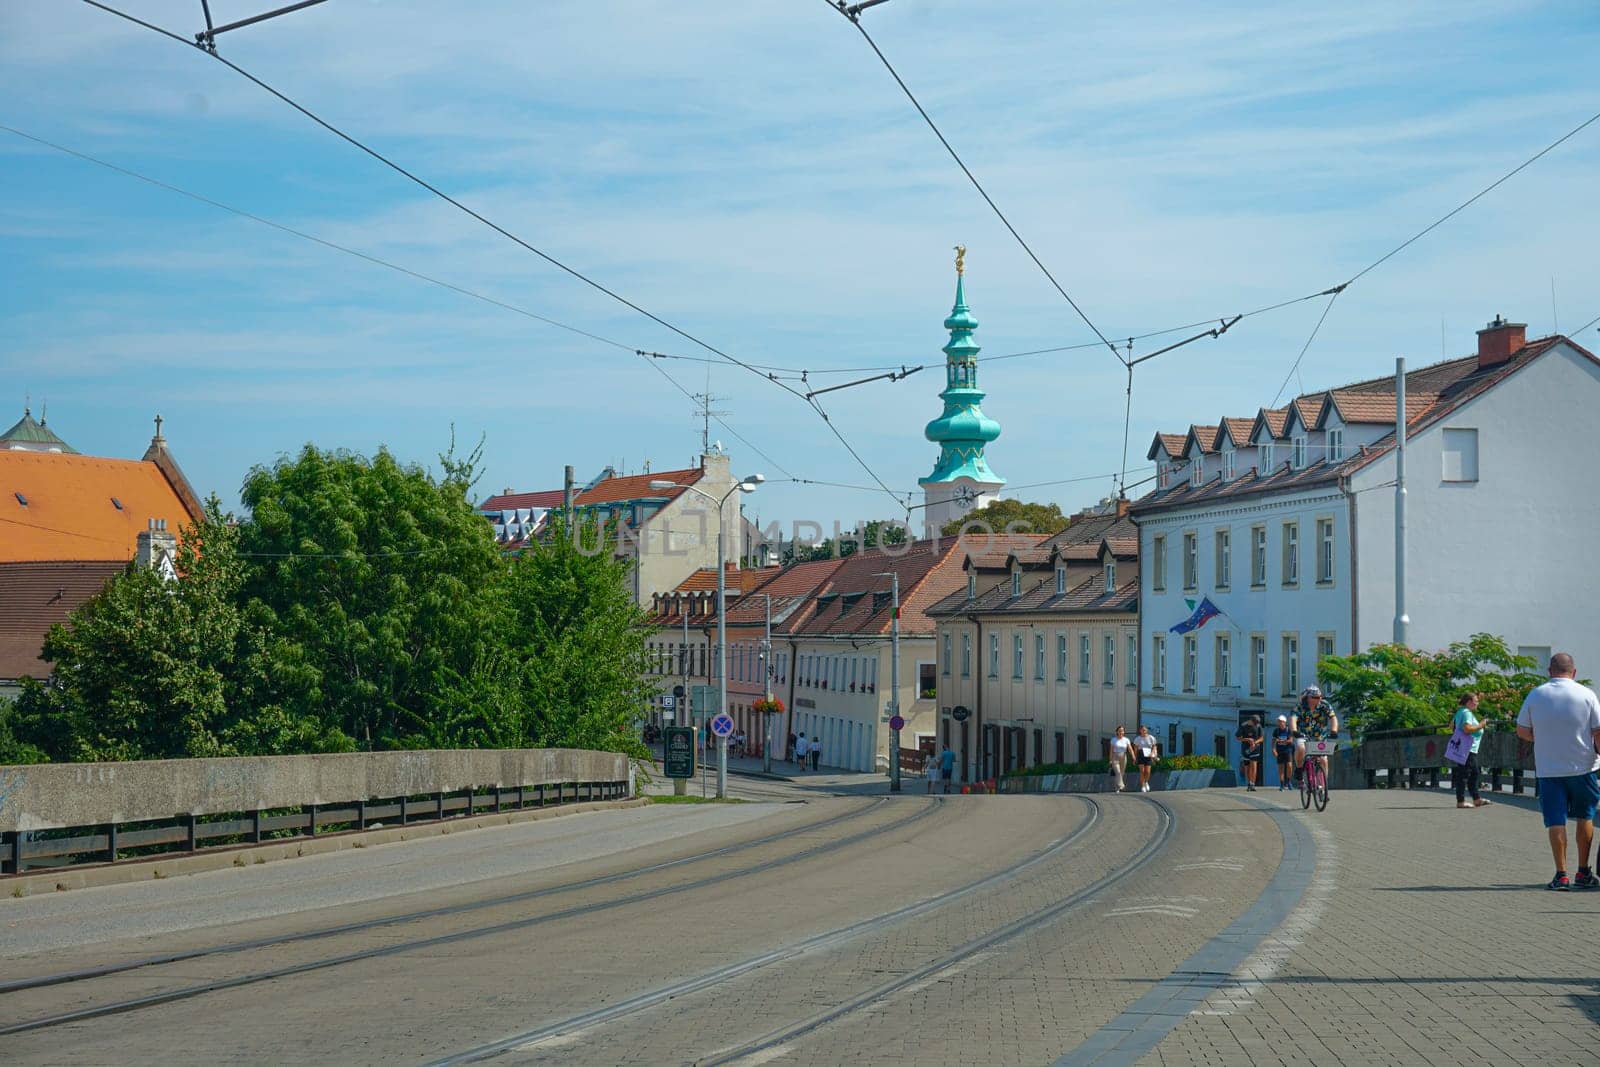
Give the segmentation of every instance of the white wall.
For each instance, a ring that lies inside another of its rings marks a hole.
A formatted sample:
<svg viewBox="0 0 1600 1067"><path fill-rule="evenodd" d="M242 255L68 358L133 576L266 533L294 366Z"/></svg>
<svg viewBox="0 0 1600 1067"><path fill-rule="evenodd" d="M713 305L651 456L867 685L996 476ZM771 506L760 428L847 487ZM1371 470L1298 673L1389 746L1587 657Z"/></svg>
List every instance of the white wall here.
<svg viewBox="0 0 1600 1067"><path fill-rule="evenodd" d="M1504 636L1512 646L1546 646L1574 653L1582 676L1600 677L1600 615L1597 606L1593 544L1600 529L1600 467L1597 463L1595 412L1600 411L1600 367L1564 345L1524 367L1479 398L1408 442L1408 608L1411 646L1435 650L1481 631ZM1394 608L1393 495L1394 461L1390 455L1354 477L1360 558L1358 638L1363 647L1391 640ZM1479 479L1475 485L1442 481L1443 428L1477 428Z"/></svg>

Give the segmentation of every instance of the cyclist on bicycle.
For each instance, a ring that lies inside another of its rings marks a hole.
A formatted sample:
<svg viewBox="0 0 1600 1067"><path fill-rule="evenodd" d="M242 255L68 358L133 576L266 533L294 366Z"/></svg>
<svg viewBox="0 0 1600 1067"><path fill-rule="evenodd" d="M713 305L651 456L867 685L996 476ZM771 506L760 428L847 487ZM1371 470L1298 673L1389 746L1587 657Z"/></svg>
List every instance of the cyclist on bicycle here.
<svg viewBox="0 0 1600 1067"><path fill-rule="evenodd" d="M1314 685L1306 687L1302 692L1297 712L1290 718L1290 731L1295 740L1294 757L1294 780L1298 787L1303 774L1306 741L1337 739L1339 726L1337 715L1323 697L1320 689ZM1323 757L1323 769L1326 770L1326 763Z"/></svg>

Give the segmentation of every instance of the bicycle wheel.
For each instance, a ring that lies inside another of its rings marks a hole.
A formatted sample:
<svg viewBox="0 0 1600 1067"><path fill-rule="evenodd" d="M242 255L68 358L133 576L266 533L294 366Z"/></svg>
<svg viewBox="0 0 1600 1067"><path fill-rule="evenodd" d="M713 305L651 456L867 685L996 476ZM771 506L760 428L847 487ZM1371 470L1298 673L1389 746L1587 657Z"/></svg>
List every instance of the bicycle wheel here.
<svg viewBox="0 0 1600 1067"><path fill-rule="evenodd" d="M1302 767L1300 781L1300 796L1303 809L1310 807L1313 792L1312 781L1313 768L1309 759Z"/></svg>
<svg viewBox="0 0 1600 1067"><path fill-rule="evenodd" d="M1319 766L1316 775L1317 780L1313 796L1318 812L1324 811L1328 802L1328 791L1326 770Z"/></svg>

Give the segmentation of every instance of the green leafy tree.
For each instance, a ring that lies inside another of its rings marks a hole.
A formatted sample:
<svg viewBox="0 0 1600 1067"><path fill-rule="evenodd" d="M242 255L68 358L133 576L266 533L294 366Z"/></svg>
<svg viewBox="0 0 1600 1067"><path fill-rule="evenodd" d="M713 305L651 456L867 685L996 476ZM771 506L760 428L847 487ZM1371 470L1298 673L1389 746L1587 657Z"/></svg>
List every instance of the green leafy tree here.
<svg viewBox="0 0 1600 1067"><path fill-rule="evenodd" d="M942 536L953 536L959 534L963 526L972 522L983 522L995 533L1005 533L1009 524L1020 524L1011 528L1016 532L1054 535L1068 528L1069 520L1055 503L1034 503L1000 497L960 517L946 522L941 529Z"/></svg>
<svg viewBox="0 0 1600 1067"><path fill-rule="evenodd" d="M903 522L882 519L869 521L856 529L854 537L841 537L837 543L831 537L808 547L795 546L790 556L792 561L806 561L848 557L864 547L870 548L885 545L901 545L907 541L907 530Z"/></svg>
<svg viewBox="0 0 1600 1067"><path fill-rule="evenodd" d="M1535 660L1513 653L1503 638L1488 634L1478 634L1438 652L1419 651L1388 643L1350 656L1324 657L1317 666L1318 677L1348 728L1358 735L1384 730L1439 725L1449 722L1464 691L1480 692L1479 716L1491 720L1513 720L1526 693L1546 679L1535 671Z"/></svg>
<svg viewBox="0 0 1600 1067"><path fill-rule="evenodd" d="M168 580L152 568L131 565L47 635L42 654L56 665L51 683L27 680L11 717L11 734L33 754L57 760L117 760L336 750L349 747L349 740L298 719L293 710L316 680L281 642L238 604L246 568L237 553L238 531L226 521L213 497L202 522L183 530L176 565L180 580Z"/></svg>

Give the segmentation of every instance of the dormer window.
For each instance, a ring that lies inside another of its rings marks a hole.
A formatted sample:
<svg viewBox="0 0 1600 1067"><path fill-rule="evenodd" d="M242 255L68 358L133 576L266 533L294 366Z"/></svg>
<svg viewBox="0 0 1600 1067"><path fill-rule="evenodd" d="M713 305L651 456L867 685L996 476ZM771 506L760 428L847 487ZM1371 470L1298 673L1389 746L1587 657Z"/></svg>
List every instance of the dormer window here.
<svg viewBox="0 0 1600 1067"><path fill-rule="evenodd" d="M1116 589L1116 567L1114 561L1108 561L1104 564L1105 590L1106 593L1113 593Z"/></svg>
<svg viewBox="0 0 1600 1067"><path fill-rule="evenodd" d="M14 491L14 495L19 504L23 507L28 507L28 501L25 495L19 491Z"/></svg>
<svg viewBox="0 0 1600 1067"><path fill-rule="evenodd" d="M1203 478L1203 468L1202 461L1197 457L1192 464L1191 484L1195 487L1201 486Z"/></svg>
<svg viewBox="0 0 1600 1067"><path fill-rule="evenodd" d="M974 599L976 596L976 575L975 572L968 574L967 595L968 599Z"/></svg>
<svg viewBox="0 0 1600 1067"><path fill-rule="evenodd" d="M1307 440L1304 435L1296 435L1292 440L1292 467L1297 470L1306 467L1306 452Z"/></svg>
<svg viewBox="0 0 1600 1067"><path fill-rule="evenodd" d="M1328 429L1327 434L1327 441L1328 457L1330 462L1338 462L1342 460L1343 454L1343 429Z"/></svg>
<svg viewBox="0 0 1600 1067"><path fill-rule="evenodd" d="M1259 446L1260 456L1259 472L1264 475L1268 474L1274 469L1273 455L1274 445L1270 442L1264 442Z"/></svg>
<svg viewBox="0 0 1600 1067"><path fill-rule="evenodd" d="M1158 488L1163 489L1167 488L1169 483L1170 467L1168 463L1162 462L1157 464L1157 470Z"/></svg>
<svg viewBox="0 0 1600 1067"><path fill-rule="evenodd" d="M1066 568L1063 566L1057 566L1055 570L1055 584L1056 594L1060 595L1064 594L1066 587Z"/></svg>
<svg viewBox="0 0 1600 1067"><path fill-rule="evenodd" d="M1236 466L1236 451L1232 449L1225 449L1222 453L1222 477L1224 481L1230 480L1235 476Z"/></svg>
<svg viewBox="0 0 1600 1067"><path fill-rule="evenodd" d="M1011 596L1014 597L1020 596L1022 579L1020 570L1013 570L1011 578Z"/></svg>

